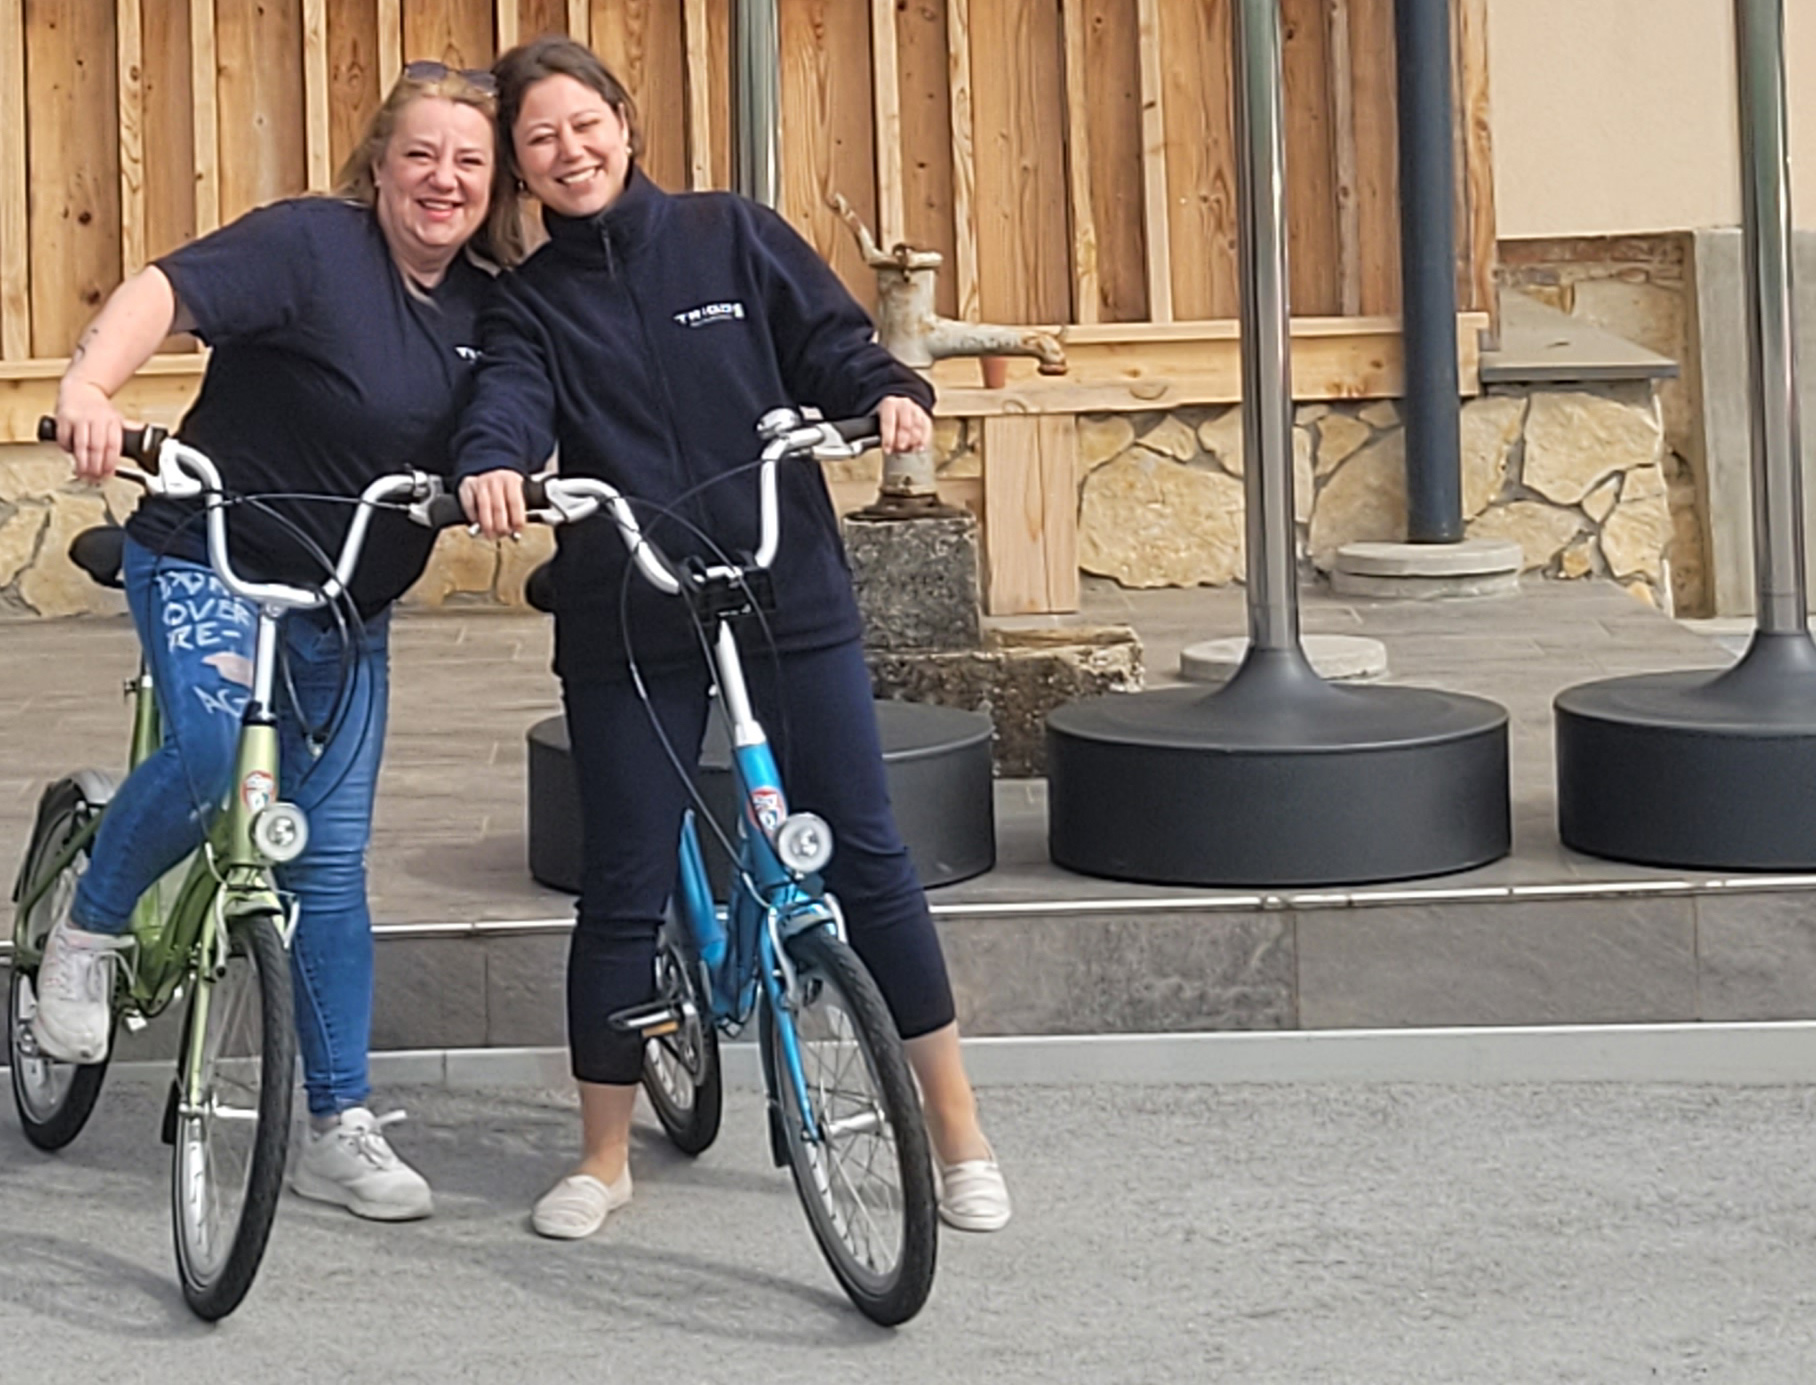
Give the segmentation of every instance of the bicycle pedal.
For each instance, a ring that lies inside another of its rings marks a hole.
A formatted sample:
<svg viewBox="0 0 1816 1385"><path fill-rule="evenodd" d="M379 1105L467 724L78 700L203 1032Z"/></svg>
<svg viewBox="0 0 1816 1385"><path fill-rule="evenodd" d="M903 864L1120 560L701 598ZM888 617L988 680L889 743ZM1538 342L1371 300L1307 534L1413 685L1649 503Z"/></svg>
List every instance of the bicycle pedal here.
<svg viewBox="0 0 1816 1385"><path fill-rule="evenodd" d="M121 1018L128 1031L135 1034L141 1032L147 1027L148 1021L143 1015L135 1011L128 1011Z"/></svg>
<svg viewBox="0 0 1816 1385"><path fill-rule="evenodd" d="M677 1005L662 1005L651 1007L636 1007L615 1013L609 1019L609 1024L620 1032L634 1032L645 1038L657 1037L676 1032L681 1026L686 1016Z"/></svg>

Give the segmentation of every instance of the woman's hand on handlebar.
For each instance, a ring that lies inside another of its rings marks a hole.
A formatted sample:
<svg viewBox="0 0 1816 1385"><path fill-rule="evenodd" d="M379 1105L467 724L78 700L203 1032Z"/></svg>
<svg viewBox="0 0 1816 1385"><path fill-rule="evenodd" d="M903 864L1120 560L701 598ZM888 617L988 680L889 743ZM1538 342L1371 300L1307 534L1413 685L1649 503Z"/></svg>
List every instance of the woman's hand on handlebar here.
<svg viewBox="0 0 1816 1385"><path fill-rule="evenodd" d="M462 507L484 537L495 539L518 536L528 522L524 495L524 475L513 469L503 468L463 478L458 493Z"/></svg>
<svg viewBox="0 0 1816 1385"><path fill-rule="evenodd" d="M77 477L97 485L113 475L121 460L124 425L123 418L104 391L94 384L67 382L59 391L56 410L57 444L72 456Z"/></svg>
<svg viewBox="0 0 1816 1385"><path fill-rule="evenodd" d="M887 453L902 453L924 450L933 444L933 424L929 414L914 400L901 396L892 396L880 401L877 412L881 447Z"/></svg>

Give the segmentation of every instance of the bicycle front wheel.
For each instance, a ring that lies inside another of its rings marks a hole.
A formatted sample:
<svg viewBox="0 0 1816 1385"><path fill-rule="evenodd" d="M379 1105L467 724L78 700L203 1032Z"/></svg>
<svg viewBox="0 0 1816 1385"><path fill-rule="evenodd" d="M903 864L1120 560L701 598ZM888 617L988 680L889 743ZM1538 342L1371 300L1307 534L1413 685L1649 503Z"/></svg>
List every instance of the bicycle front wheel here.
<svg viewBox="0 0 1816 1385"><path fill-rule="evenodd" d="M183 1060L198 1076L196 1101L178 1100L172 1168L173 1225L176 1257L184 1297L197 1315L212 1322L235 1310L249 1289L265 1249L280 1193L291 1113L295 1051L292 990L287 957L276 927L268 916L249 916L229 924L226 968L218 978L199 978L190 1003ZM188 1085L179 1073L179 1094Z"/></svg>
<svg viewBox="0 0 1816 1385"><path fill-rule="evenodd" d="M893 1326L911 1319L926 1302L935 1270L937 1219L929 1148L915 1088L898 1033L871 976L848 945L818 927L789 939L787 946L799 977L790 1015L777 1015L764 1007L764 1036L784 1144L796 1188L814 1235L835 1276L859 1310L878 1324ZM811 1112L802 1112L787 1056L787 1029L801 1060Z"/></svg>
<svg viewBox="0 0 1816 1385"><path fill-rule="evenodd" d="M684 1153L695 1157L713 1144L721 1125L722 1091L717 1034L705 1009L686 958L666 935L659 945L656 961L657 998L684 1009L684 1017L672 1032L645 1039L643 1086L660 1124L673 1144Z"/></svg>
<svg viewBox="0 0 1816 1385"><path fill-rule="evenodd" d="M17 950L10 970L6 1024L11 1085L23 1131L32 1144L48 1152L62 1148L78 1135L92 1112L106 1075L107 1061L82 1066L53 1059L39 1052L29 1026L36 1007L36 964L22 965ZM68 778L51 787L41 805L38 826L26 852L20 898L36 901L15 920L14 943L32 958L39 955L52 926L67 920L71 901L88 859L86 849L73 857L50 879L47 875L94 811L78 783Z"/></svg>

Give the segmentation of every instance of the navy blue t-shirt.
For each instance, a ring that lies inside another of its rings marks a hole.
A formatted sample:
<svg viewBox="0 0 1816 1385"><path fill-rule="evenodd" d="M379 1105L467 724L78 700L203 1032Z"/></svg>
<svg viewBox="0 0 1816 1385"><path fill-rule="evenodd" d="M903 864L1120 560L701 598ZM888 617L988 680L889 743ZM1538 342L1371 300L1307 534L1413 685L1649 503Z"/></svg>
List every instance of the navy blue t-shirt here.
<svg viewBox="0 0 1816 1385"><path fill-rule="evenodd" d="M432 292L406 286L372 210L358 204L326 198L300 198L266 206L156 261L212 353L199 394L178 434L215 461L229 490L242 495L354 497L380 476L412 468L446 475L452 431L469 393L477 356L477 316L492 286L487 272L459 256ZM235 566L253 580L319 583L326 574L311 545L335 559L356 507L342 502L275 499L267 502L281 518L244 504L229 511L228 529ZM374 520L352 590L368 616L407 590L426 565L435 535L400 516L380 513ZM199 505L147 497L126 526L134 539L154 551L207 561L202 523L187 523Z"/></svg>

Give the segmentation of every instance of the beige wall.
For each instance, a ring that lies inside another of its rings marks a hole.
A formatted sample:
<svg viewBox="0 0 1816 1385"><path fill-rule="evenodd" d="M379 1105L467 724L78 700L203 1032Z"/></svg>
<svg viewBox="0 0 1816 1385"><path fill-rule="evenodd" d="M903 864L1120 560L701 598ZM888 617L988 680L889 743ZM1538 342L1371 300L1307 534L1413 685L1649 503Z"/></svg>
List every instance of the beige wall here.
<svg viewBox="0 0 1816 1385"><path fill-rule="evenodd" d="M1489 32L1499 233L1505 238L1673 230L1738 224L1739 206L1732 5L1729 0L1489 0ZM1797 225L1816 230L1816 0L1786 0L1788 82L1792 96L1792 150L1802 160Z"/></svg>

